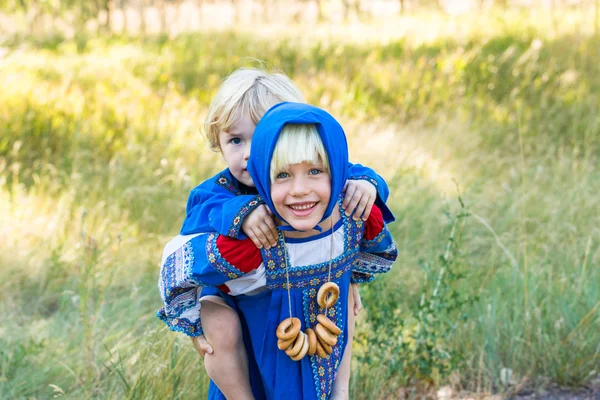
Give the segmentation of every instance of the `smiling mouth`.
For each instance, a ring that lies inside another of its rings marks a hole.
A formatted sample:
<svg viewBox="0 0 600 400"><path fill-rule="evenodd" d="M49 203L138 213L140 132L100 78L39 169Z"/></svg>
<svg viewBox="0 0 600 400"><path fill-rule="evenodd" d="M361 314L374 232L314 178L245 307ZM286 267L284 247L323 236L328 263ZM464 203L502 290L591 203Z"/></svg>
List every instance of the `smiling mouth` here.
<svg viewBox="0 0 600 400"><path fill-rule="evenodd" d="M318 203L319 202L310 202L306 203L301 203L291 204L287 205L293 214L297 216L298 217L302 217L310 215L313 211Z"/></svg>
<svg viewBox="0 0 600 400"><path fill-rule="evenodd" d="M291 205L287 205L294 210L301 211L307 210L313 208L317 203L315 202L311 202L313 203L295 204Z"/></svg>

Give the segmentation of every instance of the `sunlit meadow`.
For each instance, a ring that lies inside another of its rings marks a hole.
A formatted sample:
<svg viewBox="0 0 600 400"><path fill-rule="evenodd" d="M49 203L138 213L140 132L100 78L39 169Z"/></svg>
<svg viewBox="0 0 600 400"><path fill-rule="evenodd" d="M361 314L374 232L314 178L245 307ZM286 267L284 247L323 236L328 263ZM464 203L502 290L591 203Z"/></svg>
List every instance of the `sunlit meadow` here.
<svg viewBox="0 0 600 400"><path fill-rule="evenodd" d="M433 37L426 20L405 19L411 33L374 39L370 23L361 23L364 39L332 34L295 35L290 29L270 38L239 31L209 32L145 38L9 39L0 50L0 300L0 398L201 398L208 386L201 362L186 337L169 331L154 315L161 303L156 285L162 245L179 230L189 189L225 166L218 155L211 152L198 129L220 81L238 66L258 66L256 59L291 76L312 103L325 108L341 120L348 134L352 160L371 166L387 179L392 192L389 202L398 219L391 227L401 253L391 273L362 288L365 308L358 321L351 388L352 399L389 399L449 383L454 389L503 394L520 385L583 385L600 375L600 173L597 166L600 153L600 39L581 27L584 21L565 15L565 23L513 14L497 14L462 20L439 17Z"/></svg>

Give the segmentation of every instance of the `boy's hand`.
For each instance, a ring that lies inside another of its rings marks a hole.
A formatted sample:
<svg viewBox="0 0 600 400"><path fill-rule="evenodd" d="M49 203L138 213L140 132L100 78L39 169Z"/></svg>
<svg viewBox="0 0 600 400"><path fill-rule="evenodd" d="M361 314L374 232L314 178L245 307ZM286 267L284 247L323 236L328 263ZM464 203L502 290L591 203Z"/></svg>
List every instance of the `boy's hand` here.
<svg viewBox="0 0 600 400"><path fill-rule="evenodd" d="M196 337L192 337L191 339L195 348L202 358L204 359L206 354L212 354L213 350L211 346L206 339L204 335L203 335Z"/></svg>
<svg viewBox="0 0 600 400"><path fill-rule="evenodd" d="M342 206L347 216L353 215L353 220L357 220L362 217L365 222L369 216L377 195L376 187L371 183L365 180L348 180L345 185L344 190L345 194Z"/></svg>
<svg viewBox="0 0 600 400"><path fill-rule="evenodd" d="M361 298L358 287L358 284L352 284L351 286L353 298L354 298L354 315L357 316L363 308Z"/></svg>
<svg viewBox="0 0 600 400"><path fill-rule="evenodd" d="M267 250L277 245L278 234L273 215L269 209L263 204L262 204L247 215L242 224L242 230L244 234L246 234L259 249L264 247Z"/></svg>

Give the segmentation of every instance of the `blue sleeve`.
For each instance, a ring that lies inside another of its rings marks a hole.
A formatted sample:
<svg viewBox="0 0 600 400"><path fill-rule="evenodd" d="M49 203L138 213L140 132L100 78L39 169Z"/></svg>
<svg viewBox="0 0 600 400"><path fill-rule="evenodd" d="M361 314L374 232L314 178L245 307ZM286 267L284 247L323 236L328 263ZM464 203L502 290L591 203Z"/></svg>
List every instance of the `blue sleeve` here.
<svg viewBox="0 0 600 400"><path fill-rule="evenodd" d="M348 163L348 180L367 180L375 186L377 191L377 196L375 204L381 209L385 223L390 223L395 221L395 218L393 214L386 204L389 194L389 189L387 184L384 179L373 170L360 164L356 164Z"/></svg>
<svg viewBox="0 0 600 400"><path fill-rule="evenodd" d="M244 219L248 214L261 204L265 204L259 196L251 195L238 195L209 180L194 188L189 195L186 210L186 216L180 232L183 236L198 233L214 232L239 239L247 238L240 230Z"/></svg>
<svg viewBox="0 0 600 400"><path fill-rule="evenodd" d="M202 287L216 287L222 285L226 282L243 276L245 273L229 263L222 257L217 246L218 235L214 233L185 236L177 236L165 246L161 263L161 268L158 286L163 303L163 307L157 312L157 316L168 325L171 330L182 332L191 337L202 335L202 331L200 319L200 296ZM253 246L246 246L253 251L259 251Z"/></svg>
<svg viewBox="0 0 600 400"><path fill-rule="evenodd" d="M214 207L210 210L209 215L210 225L220 234L241 240L247 237L241 230L242 224L246 216L264 202L259 195L240 195L226 201L221 207Z"/></svg>
<svg viewBox="0 0 600 400"><path fill-rule="evenodd" d="M386 225L376 237L371 240L362 239L358 256L353 266L351 281L353 283L363 283L370 282L375 278L375 274L386 273L391 269L392 265L397 258L398 254L397 247L390 232Z"/></svg>

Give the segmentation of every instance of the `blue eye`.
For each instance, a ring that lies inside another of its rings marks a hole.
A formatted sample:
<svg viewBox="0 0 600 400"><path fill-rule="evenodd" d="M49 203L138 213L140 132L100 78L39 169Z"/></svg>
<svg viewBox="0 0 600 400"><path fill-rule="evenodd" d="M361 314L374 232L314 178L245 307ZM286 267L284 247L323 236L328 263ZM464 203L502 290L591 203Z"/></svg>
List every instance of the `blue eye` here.
<svg viewBox="0 0 600 400"><path fill-rule="evenodd" d="M309 171L309 175L317 175L323 172L322 170L315 168L314 168Z"/></svg>
<svg viewBox="0 0 600 400"><path fill-rule="evenodd" d="M289 177L289 174L286 172L282 172L276 175L276 179L283 179Z"/></svg>
<svg viewBox="0 0 600 400"><path fill-rule="evenodd" d="M235 137L230 140L230 143L235 144L236 144L236 145L241 143L241 139L239 138Z"/></svg>

